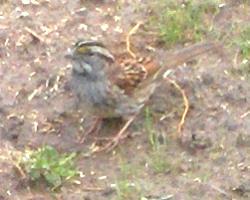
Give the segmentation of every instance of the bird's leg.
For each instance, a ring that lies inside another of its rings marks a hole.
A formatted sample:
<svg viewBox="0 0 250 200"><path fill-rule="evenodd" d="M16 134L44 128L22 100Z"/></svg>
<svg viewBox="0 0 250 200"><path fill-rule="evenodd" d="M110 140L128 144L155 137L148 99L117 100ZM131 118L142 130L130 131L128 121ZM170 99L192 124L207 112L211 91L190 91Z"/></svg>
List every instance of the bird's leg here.
<svg viewBox="0 0 250 200"><path fill-rule="evenodd" d="M116 136L112 138L110 142L108 142L105 146L101 148L96 150L95 152L106 151L108 152L115 148L119 143L119 141L126 138L127 136L128 138L129 132L126 133L126 131L131 124L134 120L136 116L135 114L134 116L129 119L116 135Z"/></svg>
<svg viewBox="0 0 250 200"><path fill-rule="evenodd" d="M102 118L100 118L96 117L94 120L94 121L90 128L86 131L85 132L81 138L79 143L82 144L83 144L86 138L89 134L93 132L94 133L99 132L100 129L102 124Z"/></svg>

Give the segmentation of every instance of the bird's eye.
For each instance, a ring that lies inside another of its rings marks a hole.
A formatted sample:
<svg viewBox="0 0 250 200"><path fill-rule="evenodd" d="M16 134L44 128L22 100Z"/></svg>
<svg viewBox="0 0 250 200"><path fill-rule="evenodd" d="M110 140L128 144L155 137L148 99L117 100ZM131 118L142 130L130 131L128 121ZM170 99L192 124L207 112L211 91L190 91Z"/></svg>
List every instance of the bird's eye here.
<svg viewBox="0 0 250 200"><path fill-rule="evenodd" d="M93 56L95 54L92 52L88 52L89 57L90 56Z"/></svg>

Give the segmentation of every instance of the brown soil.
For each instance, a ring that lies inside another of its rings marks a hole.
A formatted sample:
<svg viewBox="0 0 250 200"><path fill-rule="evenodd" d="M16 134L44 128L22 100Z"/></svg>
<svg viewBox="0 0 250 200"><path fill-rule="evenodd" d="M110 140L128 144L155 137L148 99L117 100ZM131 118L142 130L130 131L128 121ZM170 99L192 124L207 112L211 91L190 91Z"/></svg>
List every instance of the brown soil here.
<svg viewBox="0 0 250 200"><path fill-rule="evenodd" d="M148 164L152 151L150 146L147 132L144 127L145 122L143 112L129 129L131 137L123 141L113 153L99 153L88 157L84 156L94 139L90 136L84 144L79 144L79 139L84 132L84 125L80 122L83 111L79 112L74 108L75 102L67 87L68 78L70 74L69 62L64 59L64 53L71 44L79 38L96 38L102 41L113 51L126 51L125 41L127 32L136 22L146 19L149 15L147 1L71 1L51 1L43 0L25 5L20 1L10 1L6 0L0 6L0 75L1 79L0 88L0 199L20 200L25 199L33 200L52 199L74 200L89 199L118 199L116 192L112 186L121 178L122 171L121 166L125 163L133 167L137 174L128 175L127 179L139 185L143 196L147 199L203 199L250 199L250 115L243 115L250 110L250 86L249 82L229 73L233 67L234 50L224 50L227 56L223 58L215 52L201 56L193 61L174 68L171 77L185 90L191 106L183 129L182 142L177 142L170 136L176 133L176 128L183 110L183 104L182 97L174 87L166 81L156 92L149 102L149 107L153 114L156 132L166 145L163 154L171 167L169 173L155 173ZM36 149L44 144L52 145L62 152L82 151L82 156L78 157L77 165L79 169L86 176L79 178L80 184L69 183L64 185L59 191L52 193L45 187L40 185L32 187L17 173L12 160L12 153L23 151L27 147ZM215 27L221 32L228 32L232 23L239 22L244 26L250 19L250 7L239 3L227 6L216 16ZM163 62L167 62L168 50L158 46L155 36L146 32L141 28L137 35L133 37L133 48L137 54L149 53ZM111 136L110 133L118 130L107 125L104 130L99 134ZM150 46L155 47L156 52L151 52L144 49ZM139 199L135 192L129 199ZM70 112L66 116L61 113Z"/></svg>

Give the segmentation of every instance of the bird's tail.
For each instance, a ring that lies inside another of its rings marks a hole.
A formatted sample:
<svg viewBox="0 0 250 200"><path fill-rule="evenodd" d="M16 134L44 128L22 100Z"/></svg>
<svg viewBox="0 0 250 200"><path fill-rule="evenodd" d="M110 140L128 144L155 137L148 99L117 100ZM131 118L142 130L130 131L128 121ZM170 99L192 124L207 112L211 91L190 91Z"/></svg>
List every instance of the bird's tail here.
<svg viewBox="0 0 250 200"><path fill-rule="evenodd" d="M203 42L189 46L177 51L170 55L165 59L166 61L166 63L162 63L163 67L161 67L157 73L157 76L155 76L156 79L162 75L167 69L174 67L183 63L189 61L194 58L205 53L212 52L218 54L221 59L225 59L226 57L224 53L222 45L211 42Z"/></svg>

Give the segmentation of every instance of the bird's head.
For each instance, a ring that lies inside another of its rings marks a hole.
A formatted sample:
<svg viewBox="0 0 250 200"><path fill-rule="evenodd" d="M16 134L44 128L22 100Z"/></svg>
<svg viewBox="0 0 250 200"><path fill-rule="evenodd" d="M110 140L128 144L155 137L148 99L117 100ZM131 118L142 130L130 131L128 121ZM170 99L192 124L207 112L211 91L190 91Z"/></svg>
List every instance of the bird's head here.
<svg viewBox="0 0 250 200"><path fill-rule="evenodd" d="M91 74L93 70L99 70L93 68L98 67L103 67L100 65L103 65L103 61L107 62L114 62L114 57L110 52L101 42L88 40L79 40L74 44L72 48L68 49L67 53L65 57L73 61L73 71L75 71L80 74Z"/></svg>

